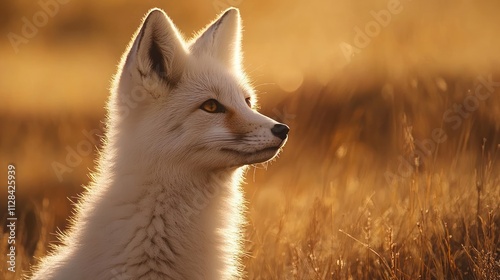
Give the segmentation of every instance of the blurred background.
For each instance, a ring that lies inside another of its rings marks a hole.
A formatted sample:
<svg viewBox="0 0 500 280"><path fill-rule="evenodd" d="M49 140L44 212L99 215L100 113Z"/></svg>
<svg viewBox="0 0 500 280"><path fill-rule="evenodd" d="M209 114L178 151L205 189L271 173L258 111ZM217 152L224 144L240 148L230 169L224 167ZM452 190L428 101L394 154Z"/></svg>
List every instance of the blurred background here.
<svg viewBox="0 0 500 280"><path fill-rule="evenodd" d="M497 161L500 142L500 22L498 1L399 0L271 1L244 0L174 1L17 0L0 2L0 170L7 179L7 163L15 164L17 172L17 269L15 273L6 271L7 229L4 225L0 247L1 279L16 279L46 252L50 243L57 242L55 232L65 229L68 217L93 168L103 133L104 106L109 93L110 82L123 51L148 10L157 7L164 9L187 39L230 6L239 7L243 20L244 66L260 97L261 112L291 126L289 141L279 159L267 165L250 167L244 188L249 202L245 270L249 279L450 279L493 279L500 276L500 179ZM6 221L7 188L0 192L0 215Z"/></svg>

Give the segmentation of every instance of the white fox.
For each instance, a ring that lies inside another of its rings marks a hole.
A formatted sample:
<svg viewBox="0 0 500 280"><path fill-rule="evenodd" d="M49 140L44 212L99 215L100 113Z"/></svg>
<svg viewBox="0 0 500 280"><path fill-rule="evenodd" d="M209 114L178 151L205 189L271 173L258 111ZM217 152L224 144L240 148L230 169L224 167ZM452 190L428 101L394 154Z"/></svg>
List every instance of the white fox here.
<svg viewBox="0 0 500 280"><path fill-rule="evenodd" d="M32 279L91 280L162 279L235 279L243 277L242 267L240 263L244 204L240 184L245 165L264 162L274 158L286 142L289 128L255 111L256 98L242 70L240 49L241 25L238 9L230 8L191 41L186 42L163 11L154 8L145 18L122 58L108 104L107 132L97 171L93 174L91 184L79 203L69 231L61 237L61 244L34 269Z"/></svg>

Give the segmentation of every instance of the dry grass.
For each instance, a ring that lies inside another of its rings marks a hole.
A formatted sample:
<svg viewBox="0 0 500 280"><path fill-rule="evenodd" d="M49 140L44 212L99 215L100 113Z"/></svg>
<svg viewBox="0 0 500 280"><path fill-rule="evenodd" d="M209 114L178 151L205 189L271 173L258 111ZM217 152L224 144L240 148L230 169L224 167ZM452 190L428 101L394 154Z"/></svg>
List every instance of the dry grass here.
<svg viewBox="0 0 500 280"><path fill-rule="evenodd" d="M291 126L290 140L279 159L267 166L251 167L247 173L246 196L249 202L245 266L248 279L500 279L500 88L496 87L475 109L451 121L447 112L470 99L478 86L478 77L490 77L494 81L500 81L497 52L481 48L488 37L474 46L470 43L465 56L451 63L446 54L448 42L432 49L429 43L414 45L433 32L433 28L421 28L404 46L404 52L413 54L413 61L391 61L383 54L401 47L397 44L406 21L410 21L419 10L407 9L410 16L398 19L391 27L400 33L385 32L348 65L330 67L332 41L322 42L322 33L310 34L312 40L300 48L312 48L299 60L306 64L322 62L323 55L328 63L306 67L299 87L288 94L273 75L250 72L250 76L258 78L257 88L261 93L262 112ZM36 39L17 56L3 56L0 80L0 93L6 96L0 115L2 134L0 141L0 170L5 170L8 162L15 163L18 169L17 212L19 223L17 234L17 273L6 272L6 265L0 266L0 279L15 279L48 250L48 244L56 241L55 232L64 229L72 208L71 203L87 181L88 170L93 168L96 151L82 157L81 162L59 181L52 168L52 162L66 163L69 148L74 149L86 138L82 132L101 128L108 81L121 50L138 21L138 9L118 9L134 19L126 22L121 35L98 30L115 27L105 11L115 9L116 3L103 5L102 10L85 17L76 9L84 6L90 12L93 5L75 2L75 6L59 18L40 39ZM43 38L67 38L62 27L67 22L91 42L80 47L78 40L47 50ZM264 60L274 55L272 45L255 43L256 34L247 34L249 57ZM434 143L429 154L424 150L435 129L443 129L447 137L441 144ZM471 30L458 36L453 51L461 54ZM97 43L109 35L115 42L116 50L103 47ZM0 257L6 255L6 228L1 229ZM213 16L212 12L203 13L200 7L196 18L200 25ZM267 26L264 19L255 26L249 19L246 32ZM250 1L243 1L242 10L261 11ZM286 50L275 61L288 61L287 55L295 56L295 52ZM486 24L480 34L497 37ZM279 40L285 41L294 34L281 31ZM179 12L183 7L176 7L171 13L175 19L181 19ZM66 82L52 84L53 76L62 77ZM10 46L0 46L0 54L10 53ZM281 73L275 64L265 71ZM291 11L286 17L294 19L301 15ZM279 85L258 84L273 80ZM5 201L5 192L0 192L0 201ZM93 22L90 26L72 21ZM321 47L325 53L312 51ZM26 75L13 75L6 70ZM267 19L277 15L261 15ZM488 12L488 19L497 18ZM259 63L248 68L260 68ZM7 215L2 208L0 217Z"/></svg>
<svg viewBox="0 0 500 280"><path fill-rule="evenodd" d="M448 127L441 116L452 104L469 96L466 88L474 88L474 78L441 79L445 73L437 73L429 80L415 76L419 84L412 90L404 90L406 81L389 79L370 85L363 97L355 85L343 85L346 91L352 90L356 93L345 103L330 99L335 95L332 88L319 89L318 96L312 96L307 88L302 89L291 103L291 111L297 112L297 120L291 124L295 130L290 145L280 160L287 162L275 168L271 165L269 187L257 190L251 203L249 235L251 242L249 246L248 273L251 279L498 279L500 275L500 200L498 158L499 154L497 121L498 100L483 104L455 129ZM419 143L430 137L432 128L444 128L449 138L435 148L431 154L425 154ZM399 93L395 100L384 98L382 93L389 86ZM444 103L443 96L454 101ZM394 173L396 177L387 177L388 172ZM447 89L439 86L445 80ZM400 165L400 159L405 159L406 165Z"/></svg>

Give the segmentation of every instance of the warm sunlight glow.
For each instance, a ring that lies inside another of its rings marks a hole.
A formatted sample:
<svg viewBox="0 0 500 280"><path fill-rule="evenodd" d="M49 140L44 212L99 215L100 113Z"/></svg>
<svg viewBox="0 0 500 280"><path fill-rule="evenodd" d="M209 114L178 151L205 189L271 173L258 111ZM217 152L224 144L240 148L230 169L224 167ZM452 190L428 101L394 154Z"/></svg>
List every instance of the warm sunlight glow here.
<svg viewBox="0 0 500 280"><path fill-rule="evenodd" d="M287 92L293 92L299 88L302 85L303 81L303 75L301 71L296 68L291 68L293 69L283 69L280 73L276 73L276 80L279 87L283 90Z"/></svg>
<svg viewBox="0 0 500 280"><path fill-rule="evenodd" d="M15 274L0 268L0 279L17 279L50 250L49 244L57 244L55 232L67 228L73 205L90 180L88 175L102 151L107 119L105 108L113 75L127 44L148 10L157 6L165 11L186 40L230 6L235 6L241 14L243 67L258 96L259 112L290 127L288 138L278 158L264 164L251 165L244 172L243 196L233 200L247 202L244 214L231 221L245 223L244 276L249 279L500 279L500 1L323 0L271 1L254 0L118 1L98 1L26 0L0 2L0 160L0 182L7 183L7 164L15 164L18 171L16 196L17 230L17 268ZM204 113L202 122L195 122L176 111L161 111L162 116L182 115L183 119L172 131L183 144L200 130L210 131L211 141L198 141L192 147L231 136L233 141L263 140L263 134L250 139L230 132L251 130L255 126L245 125L236 108L243 108L248 116L252 113L241 96L230 101L241 102L241 106L227 106L228 110L199 110L202 100L189 111ZM122 142L148 139L145 130L163 137L165 122L150 118L160 129L145 129ZM0 262L6 267L8 231L0 226ZM5 225L7 191L5 187L0 193L0 215ZM237 250L237 240L229 240L228 250ZM153 112L149 108L133 112L132 116ZM178 147L167 141L162 141L161 148ZM209 130L211 121L225 127ZM238 228L228 228L224 234L234 234ZM118 274L115 279L136 279ZM255 151L248 149L242 155L250 155ZM135 110L134 100L126 100L131 106ZM209 161L211 155L198 159Z"/></svg>

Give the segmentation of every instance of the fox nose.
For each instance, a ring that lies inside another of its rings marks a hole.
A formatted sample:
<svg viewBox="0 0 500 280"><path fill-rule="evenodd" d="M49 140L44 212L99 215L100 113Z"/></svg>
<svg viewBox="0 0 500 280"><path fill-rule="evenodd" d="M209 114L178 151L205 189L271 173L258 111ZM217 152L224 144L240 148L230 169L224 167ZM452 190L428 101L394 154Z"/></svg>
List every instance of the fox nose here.
<svg viewBox="0 0 500 280"><path fill-rule="evenodd" d="M282 140L286 139L287 135L289 131L290 130L288 126L283 124L275 124L271 130L272 134L276 136Z"/></svg>

